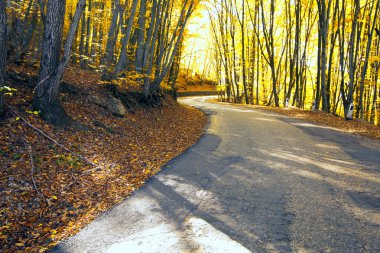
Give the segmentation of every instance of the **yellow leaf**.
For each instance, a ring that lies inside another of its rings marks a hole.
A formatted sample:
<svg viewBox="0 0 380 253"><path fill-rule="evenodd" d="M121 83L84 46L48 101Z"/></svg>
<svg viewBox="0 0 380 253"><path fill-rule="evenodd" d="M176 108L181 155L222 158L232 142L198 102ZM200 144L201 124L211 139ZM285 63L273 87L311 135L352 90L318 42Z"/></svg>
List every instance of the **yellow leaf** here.
<svg viewBox="0 0 380 253"><path fill-rule="evenodd" d="M50 197L56 200L59 198L56 196L52 196Z"/></svg>
<svg viewBox="0 0 380 253"><path fill-rule="evenodd" d="M21 247L25 246L24 243L16 243L15 245L19 247Z"/></svg>

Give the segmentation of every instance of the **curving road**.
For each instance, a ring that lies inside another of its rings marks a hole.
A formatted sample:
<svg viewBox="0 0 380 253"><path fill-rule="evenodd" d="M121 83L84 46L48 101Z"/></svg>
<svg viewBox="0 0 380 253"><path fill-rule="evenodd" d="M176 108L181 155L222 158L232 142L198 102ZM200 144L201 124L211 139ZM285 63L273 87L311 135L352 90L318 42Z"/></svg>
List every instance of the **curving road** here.
<svg viewBox="0 0 380 253"><path fill-rule="evenodd" d="M380 142L344 134L335 129L309 123L272 113L241 107L208 103L202 98L185 98L182 102L204 110L209 116L210 122L204 137L188 151L168 164L165 169L128 199L100 217L74 237L56 247L52 252L244 252L380 252Z"/></svg>

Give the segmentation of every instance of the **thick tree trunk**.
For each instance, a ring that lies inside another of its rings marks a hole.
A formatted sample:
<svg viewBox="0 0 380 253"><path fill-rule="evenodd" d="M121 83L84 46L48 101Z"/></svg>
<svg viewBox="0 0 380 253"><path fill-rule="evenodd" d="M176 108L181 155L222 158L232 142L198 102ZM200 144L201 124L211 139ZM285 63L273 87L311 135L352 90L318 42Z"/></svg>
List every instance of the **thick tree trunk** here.
<svg viewBox="0 0 380 253"><path fill-rule="evenodd" d="M53 76L57 74L57 69L60 59L60 52L62 40L62 33L66 3L66 1L58 0L50 0L47 4L46 21L44 25L44 31L42 45L42 52L40 64L39 82L36 88L33 105L34 109L40 111L41 116L49 122L54 124L61 125L63 124L62 120L66 115L61 105L58 95L58 90L59 86L58 83L52 83Z"/></svg>
<svg viewBox="0 0 380 253"><path fill-rule="evenodd" d="M60 54L62 35L62 31L64 19L65 7L66 2L63 0L50 0L47 5L47 12L44 33L44 37L42 45L42 53L38 85L36 86L33 104L34 110L38 110L43 118L48 122L59 126L70 125L72 122L66 113L61 104L59 97L59 87L62 76L70 59L72 45L75 37L75 33L78 27L80 19L84 9L86 0L81 0L78 2L75 14L71 24L64 49L64 53L62 59L60 59Z"/></svg>

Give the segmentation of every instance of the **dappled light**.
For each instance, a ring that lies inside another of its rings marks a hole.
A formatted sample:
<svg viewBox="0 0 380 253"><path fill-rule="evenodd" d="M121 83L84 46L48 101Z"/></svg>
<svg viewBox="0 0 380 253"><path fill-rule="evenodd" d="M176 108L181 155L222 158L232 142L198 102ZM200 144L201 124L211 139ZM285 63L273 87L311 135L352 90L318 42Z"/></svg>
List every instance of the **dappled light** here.
<svg viewBox="0 0 380 253"><path fill-rule="evenodd" d="M332 144L333 145L323 144L316 144L315 146L320 148L329 149L341 149L337 146ZM327 160L339 162L343 162L344 161L339 161L332 159L327 159ZM349 164L355 165L356 164L350 163L346 163ZM324 159L326 159L325 157Z"/></svg>
<svg viewBox="0 0 380 253"><path fill-rule="evenodd" d="M318 125L309 123L293 123L293 125L298 126L306 127L321 128L325 129L338 130L338 129L330 127Z"/></svg>
<svg viewBox="0 0 380 253"><path fill-rule="evenodd" d="M305 252L380 252L380 79L380 0L46 0L0 0L0 252L63 252L243 252L275 253Z"/></svg>
<svg viewBox="0 0 380 253"><path fill-rule="evenodd" d="M242 0L234 1L230 0L222 1L210 0L200 6L196 16L190 21L191 31L185 45L186 56L182 60L182 64L202 74L206 73L218 82L218 90L222 91L219 97L219 101L242 104L269 105L288 108L298 108L302 110L322 111L350 119L359 119L375 124L379 123L379 63L379 46L380 32L377 28L380 8L379 1L338 1L328 0L320 1L304 0L286 1Z"/></svg>
<svg viewBox="0 0 380 253"><path fill-rule="evenodd" d="M327 170L332 172L337 173L348 176L361 178L364 179L378 183L380 183L380 178L378 178L378 174L371 174L363 172L362 171L361 173L359 168L352 169L347 167L343 167L329 163L322 162L318 160L314 160L308 157L303 157L298 154L291 154L284 152L280 153L272 152L268 152L267 155L268 155L286 160L289 160L294 162L298 162L303 164L314 165L321 169Z"/></svg>

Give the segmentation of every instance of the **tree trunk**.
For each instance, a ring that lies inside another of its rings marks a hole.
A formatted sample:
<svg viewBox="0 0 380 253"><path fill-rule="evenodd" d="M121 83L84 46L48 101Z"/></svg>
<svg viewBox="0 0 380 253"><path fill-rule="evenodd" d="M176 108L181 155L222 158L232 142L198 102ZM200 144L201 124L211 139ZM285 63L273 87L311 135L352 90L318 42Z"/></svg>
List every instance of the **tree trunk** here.
<svg viewBox="0 0 380 253"><path fill-rule="evenodd" d="M146 6L147 0L141 0L140 7L138 23L138 28L136 32L137 42L136 53L135 66L135 70L140 73L141 73L143 69L143 65L144 51L146 41L145 38L146 31L145 33L146 17L145 18L147 9Z"/></svg>
<svg viewBox="0 0 380 253"><path fill-rule="evenodd" d="M357 28L358 20L360 12L360 0L355 0L355 12L354 17L352 20L352 26L350 38L349 60L349 79L348 92L344 105L345 116L346 118L351 103L353 103L354 99L354 89L356 69L357 67L355 47L356 43L356 40L360 40L357 37ZM346 95L343 92L342 96ZM341 21L345 23L345 20Z"/></svg>
<svg viewBox="0 0 380 253"><path fill-rule="evenodd" d="M242 58L242 64L243 86L245 99L245 103L248 104L249 104L249 99L247 85L247 77L246 64L246 60L245 49L246 51L245 44L245 1L243 0L242 3L242 13L241 20L239 17L239 20L241 28L241 42L242 52L241 50Z"/></svg>
<svg viewBox="0 0 380 253"><path fill-rule="evenodd" d="M133 0L130 15L128 19L128 23L125 32L121 41L121 48L119 58L116 64L113 74L115 78L119 74L122 69L122 66L125 65L126 61L127 46L131 35L135 16L139 0Z"/></svg>
<svg viewBox="0 0 380 253"><path fill-rule="evenodd" d="M379 66L376 66L374 69L374 87L374 91L372 103L371 113L370 117L370 121L373 125L375 122L377 106L377 92L378 86L377 81L378 83L379 70ZM379 118L378 121L380 120ZM380 126L379 122L378 123Z"/></svg>
<svg viewBox="0 0 380 253"><path fill-rule="evenodd" d="M1 88L6 85L5 84L5 76L6 72L5 67L6 69L7 49L7 21L6 10L5 1L0 1L0 117L3 114L4 110L4 92Z"/></svg>
<svg viewBox="0 0 380 253"><path fill-rule="evenodd" d="M60 53L62 38L62 31L64 19L66 1L62 0L48 0L46 20L44 26L44 36L42 44L42 52L39 77L39 82L35 89L33 105L34 110L38 110L43 118L48 122L58 126L70 125L72 121L67 115L61 104L59 97L59 87L62 76L70 59L72 45L75 37L75 33L78 27L85 5L86 0L81 0L78 2L75 14L71 24L64 49L64 53L62 59L60 59Z"/></svg>
<svg viewBox="0 0 380 253"><path fill-rule="evenodd" d="M153 43L152 39L153 39L155 29L157 21L158 16L157 13L158 8L157 7L157 0L153 0L153 1L150 14L151 15L148 32L147 31L147 36L144 48L143 58L142 65L142 70L143 68L144 72L148 72L147 71L148 62L150 57L151 47Z"/></svg>
<svg viewBox="0 0 380 253"><path fill-rule="evenodd" d="M80 64L81 68L84 68L85 54L85 41L87 40L86 35L86 15L82 15L81 27L80 36L79 54L80 60Z"/></svg>
<svg viewBox="0 0 380 253"><path fill-rule="evenodd" d="M106 46L105 53L101 60L101 63L109 68L111 64L113 64L114 57L114 53L117 37L117 33L116 31L118 27L118 21L120 13L120 8L122 8L120 5L120 0L115 0L112 12L112 17L110 27L109 27ZM109 72L106 68L105 73Z"/></svg>
<svg viewBox="0 0 380 253"><path fill-rule="evenodd" d="M363 119L363 103L364 83L366 74L368 66L368 62L371 50L372 40L375 27L379 10L379 5L380 1L377 1L377 3L375 9L374 8L375 12L373 19L372 24L368 24L368 37L367 41L366 50L364 61L364 65L362 67L360 85L359 103L358 106L357 113L356 117L359 118ZM370 18L373 10L373 5L371 9L370 16Z"/></svg>
<svg viewBox="0 0 380 253"><path fill-rule="evenodd" d="M86 37L85 53L85 57L83 65L84 68L88 68L89 61L90 57L90 46L91 28L91 18L92 4L92 0L89 0L88 9L88 14L86 28L87 28Z"/></svg>
<svg viewBox="0 0 380 253"><path fill-rule="evenodd" d="M188 7L187 12L186 13L186 8L188 1L185 1L180 17L177 23L176 28L173 34L172 38L167 46L167 57L163 57L164 61L160 65L160 73L156 74L155 78L152 83L149 79L149 76L145 78L144 85L144 94L146 99L156 96L161 83L164 79L168 73L169 69L173 62L176 53L181 43L185 28L188 21L194 9L194 2L195 1L191 0ZM178 36L174 36L174 34L178 34Z"/></svg>
<svg viewBox="0 0 380 253"><path fill-rule="evenodd" d="M328 111L327 93L326 86L327 62L327 47L329 27L330 13L331 8L332 0L328 0L327 5L325 0L317 0L319 16L319 34L321 42L320 47L321 45L320 52L320 63L321 67L320 72L320 92L322 100L322 111Z"/></svg>

